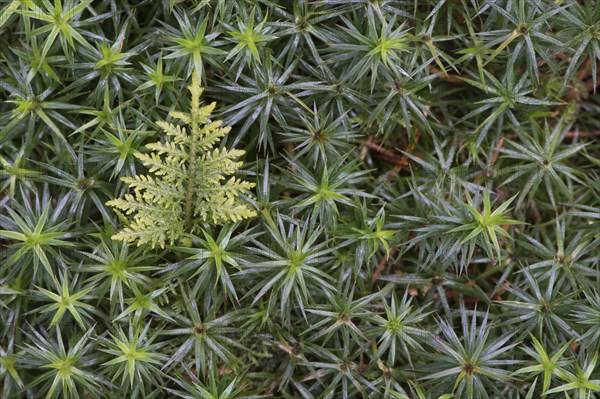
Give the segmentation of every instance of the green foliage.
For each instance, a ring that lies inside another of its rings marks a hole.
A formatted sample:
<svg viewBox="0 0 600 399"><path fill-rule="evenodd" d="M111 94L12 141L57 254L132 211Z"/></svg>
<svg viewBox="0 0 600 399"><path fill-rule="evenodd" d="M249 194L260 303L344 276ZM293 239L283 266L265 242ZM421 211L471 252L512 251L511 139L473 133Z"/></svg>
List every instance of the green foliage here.
<svg viewBox="0 0 600 399"><path fill-rule="evenodd" d="M600 48L600 0L243 0L0 0L0 399L45 398L180 398L425 399L600 399L600 99L598 95Z"/></svg>
<svg viewBox="0 0 600 399"><path fill-rule="evenodd" d="M546 394L550 386L551 380L554 375L559 375L565 372L561 369L568 363L565 360L561 358L572 341L567 342L550 357L540 342L534 336L530 336L534 346L535 351L527 347L522 348L534 360L533 365L521 368L513 374L532 374L543 373L543 387L542 394Z"/></svg>
<svg viewBox="0 0 600 399"><path fill-rule="evenodd" d="M500 227L509 225L522 224L517 220L507 218L506 216L509 211L508 207L515 197L510 198L492 212L489 191L485 190L483 196L483 211L479 212L475 207L473 202L467 191L467 204L464 205L473 218L472 222L461 225L449 231L450 233L462 231L469 231L468 235L460 242L463 243L482 237L490 257L492 253L490 242L493 244L497 258L501 257L498 239L498 235L510 239L510 235Z"/></svg>
<svg viewBox="0 0 600 399"><path fill-rule="evenodd" d="M124 198L112 200L106 203L128 215L133 214L133 221L122 231L114 235L113 239L129 242L137 242L138 246L147 243L164 247L166 241L171 245L187 234L200 233L204 222L220 223L228 221L236 221L256 215L248 206L238 201L239 195L255 185L232 177L223 184L222 180L236 172L242 163L233 161L245 153L241 150L213 149L214 145L229 132L230 127L221 127L222 122L209 119L216 103L205 106L200 106L200 97L203 91L195 74L190 89L192 100L189 114L172 110L169 115L189 125L189 133L186 128L162 121L156 122L172 140L147 144L147 148L155 151L151 154L135 153L154 176L142 175L121 178L134 190L134 194L125 194Z"/></svg>
<svg viewBox="0 0 600 399"><path fill-rule="evenodd" d="M68 310L71 315L82 328L87 330L89 327L84 320L84 316L89 319L89 311L95 311L92 305L83 302L84 297L96 287L92 286L87 287L77 292L71 292L76 284L76 280L69 284L68 276L65 275L61 276L62 285L55 288L57 292L53 292L40 287L38 287L39 292L48 300L52 301L51 305L47 305L40 308L40 313L55 312L49 326L54 327Z"/></svg>
<svg viewBox="0 0 600 399"><path fill-rule="evenodd" d="M93 330L89 330L75 341L72 337L69 337L69 345L65 346L60 328L56 327L55 334L51 337L47 334L42 334L34 330L30 336L30 340L25 349L27 354L21 358L24 367L33 369L46 370L31 382L31 386L37 386L41 384L40 392L45 393L46 398L72 397L79 398L86 394L94 398L100 398L101 392L98 385L106 382L101 376L96 373L92 366L98 365L98 353L95 351L96 347L90 336Z"/></svg>
<svg viewBox="0 0 600 399"><path fill-rule="evenodd" d="M157 351L165 343L152 343L158 337L158 332L154 332L150 337L150 322L143 327L130 325L127 333L119 325L114 334L110 334L110 338L102 338L101 345L105 348L99 349L109 355L110 359L102 364L105 373L112 383L116 382L123 389L130 392L132 397L144 392L144 388L147 383L157 384L162 378L162 374L157 366L163 363L166 357Z"/></svg>
<svg viewBox="0 0 600 399"><path fill-rule="evenodd" d="M423 377L427 380L439 381L434 389L440 389L440 393L451 391L459 397L472 398L477 397L490 398L492 393L499 395L500 383L509 380L509 372L503 367L519 362L515 360L501 359L501 355L518 344L509 342L514 333L506 333L494 340L489 338L491 328L488 324L488 312L478 326L477 322L477 312L473 312L470 324L465 309L461 307L462 340L451 325L444 321L439 323L443 338L436 337L432 342L433 347L439 351L439 355L431 356L436 362L431 369L432 373Z"/></svg>

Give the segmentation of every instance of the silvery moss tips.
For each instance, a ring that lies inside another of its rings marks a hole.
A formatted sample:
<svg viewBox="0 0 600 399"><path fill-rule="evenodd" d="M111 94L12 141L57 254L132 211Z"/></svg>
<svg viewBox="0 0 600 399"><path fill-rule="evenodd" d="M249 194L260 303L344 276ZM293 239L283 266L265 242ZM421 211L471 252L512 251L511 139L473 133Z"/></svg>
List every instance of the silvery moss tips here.
<svg viewBox="0 0 600 399"><path fill-rule="evenodd" d="M186 235L200 233L202 223L209 222L216 224L248 218L257 215L238 196L256 185L232 176L224 183L227 177L233 175L244 163L236 160L244 154L244 150L212 148L231 130L229 126L223 128L220 120L210 121L210 116L217 103L201 106L200 98L203 91L195 73L192 83L189 87L192 97L190 113L173 111L168 115L182 121L188 128L163 121L156 122L167 135L167 140L146 145L153 152L149 154L139 153L135 155L153 175L140 175L133 177L123 177L122 181L134 189L134 194L126 193L123 198L111 200L107 204L133 217L125 228L111 238L128 242L137 242L138 246L147 243L164 247L166 242L172 244Z"/></svg>

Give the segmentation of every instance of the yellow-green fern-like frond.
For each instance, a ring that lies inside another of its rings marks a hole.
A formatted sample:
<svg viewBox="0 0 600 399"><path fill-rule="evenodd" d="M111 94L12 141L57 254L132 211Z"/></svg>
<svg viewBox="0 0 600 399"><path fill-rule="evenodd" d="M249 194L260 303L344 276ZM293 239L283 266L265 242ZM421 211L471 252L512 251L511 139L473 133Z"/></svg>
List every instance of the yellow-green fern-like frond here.
<svg viewBox="0 0 600 399"><path fill-rule="evenodd" d="M129 218L126 227L111 238L118 240L163 247L183 239L186 234L199 234L203 223L221 224L238 221L255 216L256 212L240 198L240 194L247 192L256 185L232 176L243 164L238 158L244 155L244 150L213 148L232 128L222 126L222 121L209 119L216 103L202 106L200 98L203 91L195 74L189 87L192 97L190 112L172 111L170 116L181 121L185 126L159 120L157 124L166 134L166 141L147 144L147 148L153 152L146 154L139 153L135 156L148 168L150 174L121 178L134 192L126 194L121 198L106 202Z"/></svg>

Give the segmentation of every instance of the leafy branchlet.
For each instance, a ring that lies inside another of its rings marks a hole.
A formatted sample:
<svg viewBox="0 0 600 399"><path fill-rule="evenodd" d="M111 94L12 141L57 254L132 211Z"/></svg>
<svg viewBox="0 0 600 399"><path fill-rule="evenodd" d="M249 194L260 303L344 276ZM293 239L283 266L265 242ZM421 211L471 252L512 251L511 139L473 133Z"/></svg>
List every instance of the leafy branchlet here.
<svg viewBox="0 0 600 399"><path fill-rule="evenodd" d="M128 215L133 214L133 218L124 230L114 235L113 239L164 247L166 241L171 245L188 234L200 233L204 222L219 224L236 221L255 216L255 212L239 199L241 194L252 188L254 184L232 176L243 164L235 160L244 154L244 150L212 148L230 131L230 127L223 127L220 120L211 121L210 116L217 103L201 106L200 99L203 91L195 74L189 87L192 97L190 113L172 111L169 116L181 120L188 128L164 121L156 122L170 138L166 141L147 144L147 148L154 151L149 154L139 153L135 154L153 175L138 175L134 177L123 177L122 181L134 189L134 194L126 193L123 198L112 200L106 203Z"/></svg>

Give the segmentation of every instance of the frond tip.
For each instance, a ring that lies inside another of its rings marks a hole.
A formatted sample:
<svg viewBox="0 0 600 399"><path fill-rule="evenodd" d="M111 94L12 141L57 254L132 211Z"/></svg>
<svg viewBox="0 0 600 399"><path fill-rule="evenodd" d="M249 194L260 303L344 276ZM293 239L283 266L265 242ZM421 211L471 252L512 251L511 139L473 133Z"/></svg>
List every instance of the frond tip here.
<svg viewBox="0 0 600 399"><path fill-rule="evenodd" d="M180 120L184 126L158 120L157 124L167 135L166 142L148 143L147 148L155 151L149 154L135 154L152 175L140 175L121 179L135 190L122 198L108 201L108 205L131 217L126 228L114 235L112 239L130 242L137 242L138 246L147 243L164 247L165 243L173 244L187 234L200 233L202 223L222 224L231 221L235 222L255 216L255 212L239 196L256 185L231 176L244 164L235 160L245 154L245 150L212 149L229 131L231 127L222 127L222 120L211 121L210 116L216 103L202 106L200 99L203 90L195 74L189 87L192 97L190 112L172 111L169 116Z"/></svg>

